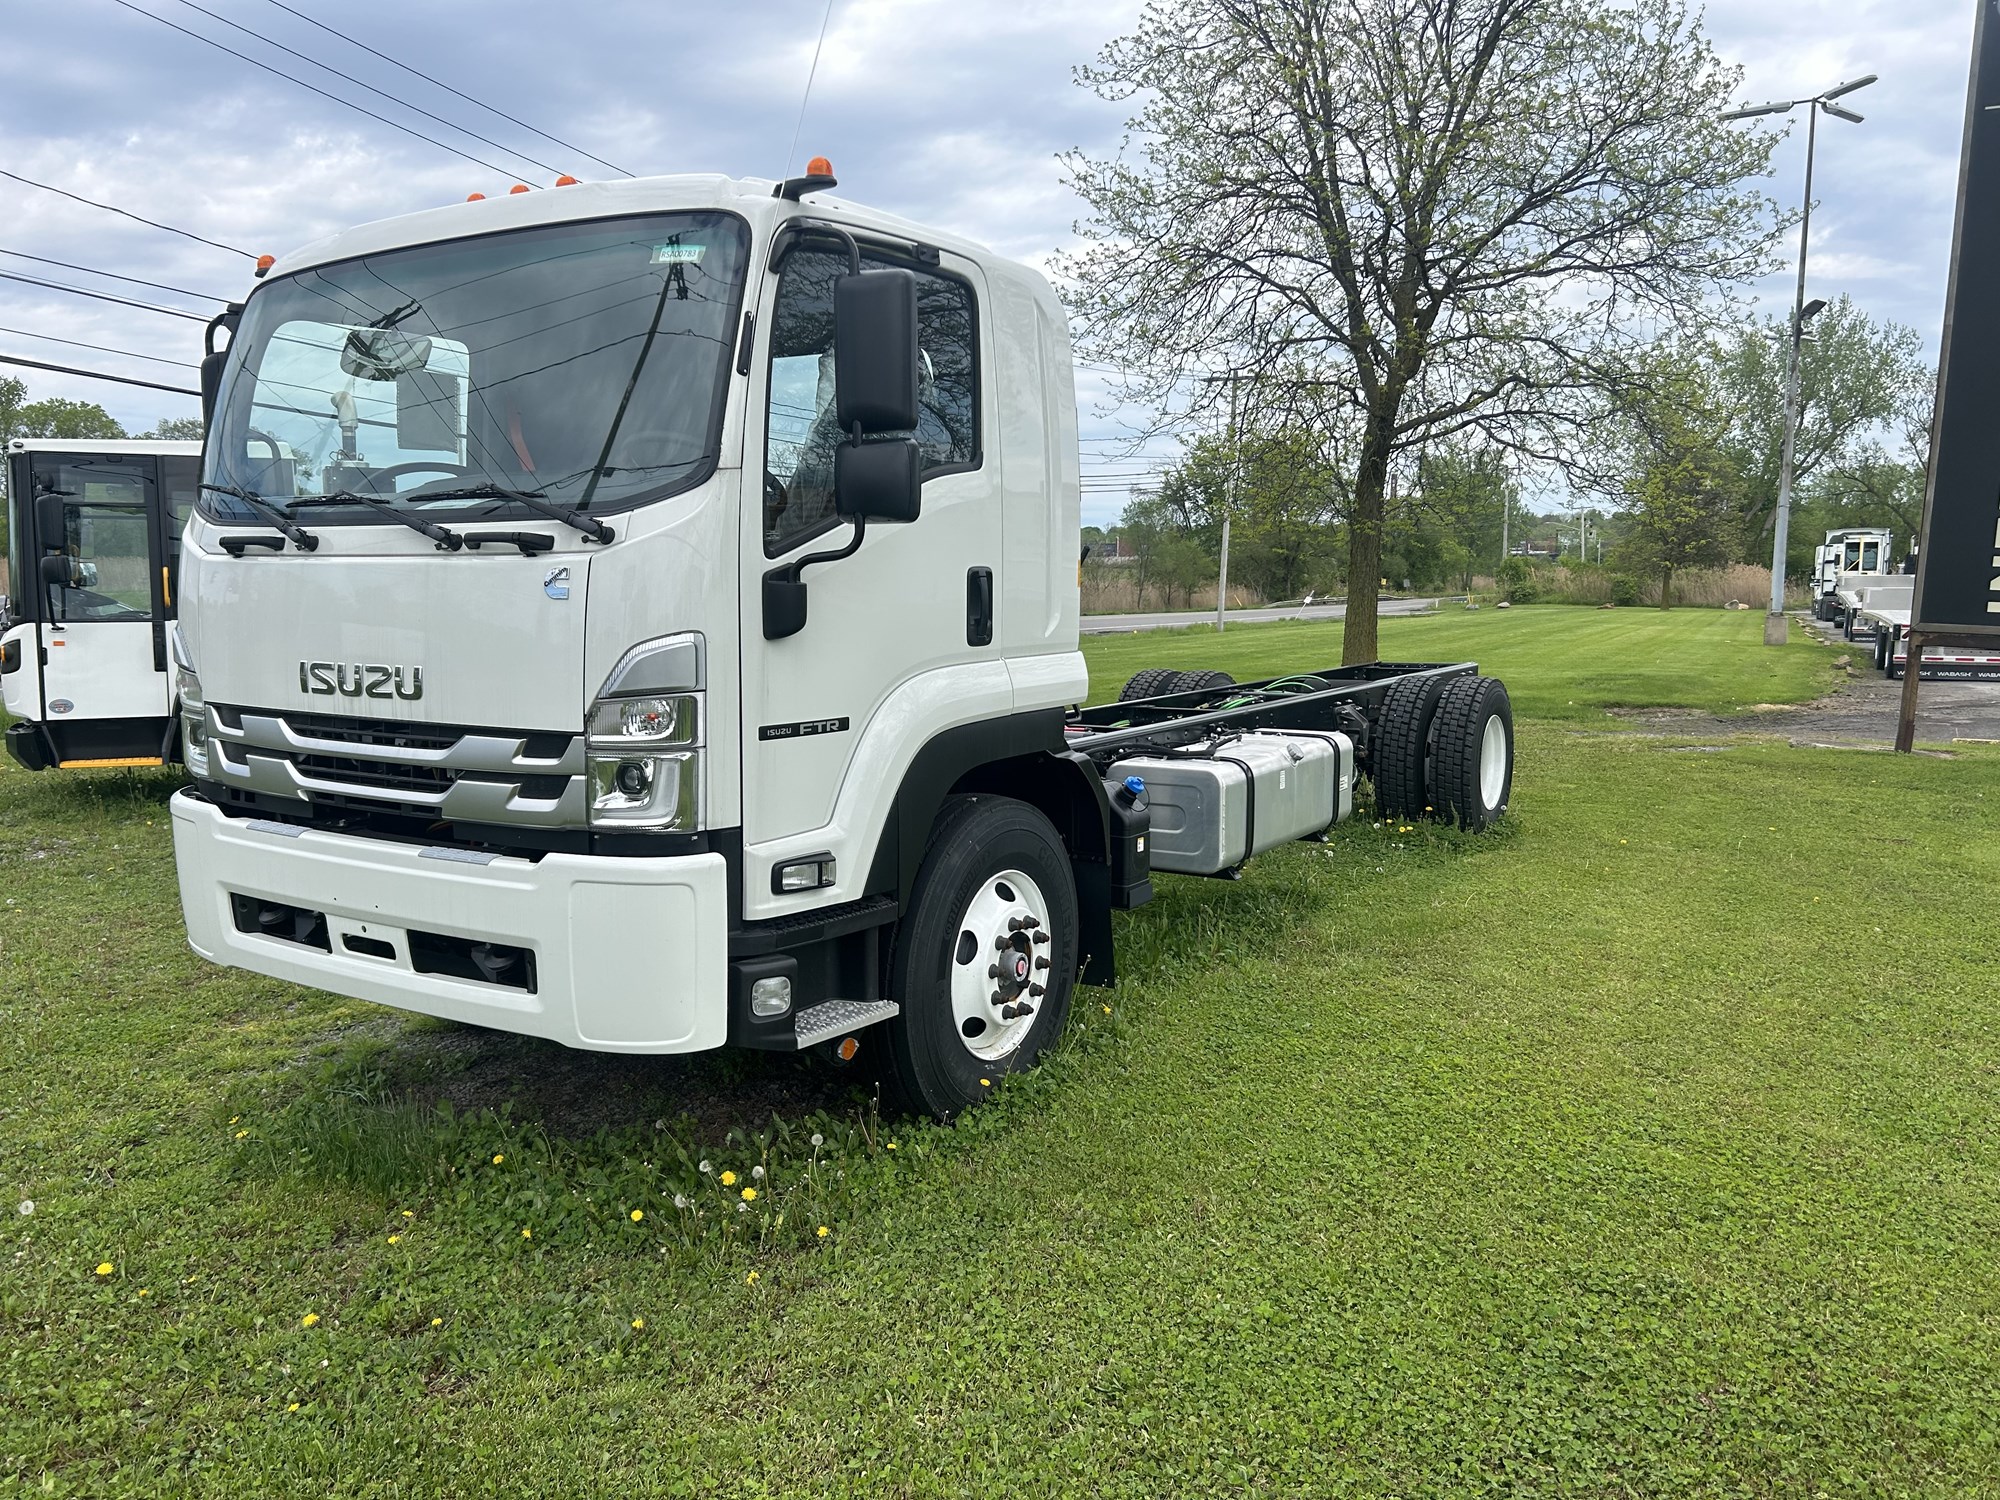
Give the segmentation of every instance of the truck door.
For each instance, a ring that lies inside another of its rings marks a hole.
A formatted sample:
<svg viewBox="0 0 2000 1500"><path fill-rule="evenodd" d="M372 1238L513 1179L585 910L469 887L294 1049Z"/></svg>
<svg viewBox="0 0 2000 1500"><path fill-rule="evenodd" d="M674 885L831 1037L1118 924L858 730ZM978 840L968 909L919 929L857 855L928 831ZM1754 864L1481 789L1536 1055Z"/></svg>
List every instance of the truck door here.
<svg viewBox="0 0 2000 1500"><path fill-rule="evenodd" d="M946 253L934 267L863 249L864 269L902 264L917 274L921 368L918 439L923 466L922 515L913 524L872 526L854 555L806 568L808 619L802 632L774 641L763 638L762 577L788 561L845 545L853 529L833 512L834 451L841 438L834 419L833 280L847 271L847 254L831 241L800 236L766 279L761 300L761 380L753 381L746 437L740 585L744 843L815 834L840 860L844 887L872 852L836 847L848 831L826 829L848 777L893 774L892 767L857 765L853 757L880 713L895 717L899 742L967 719L1005 713L1009 702L994 620L1002 547L1000 467L983 442L982 404L987 398L983 280L976 266ZM986 677L957 675L946 692L943 673L975 664L987 666ZM752 878L745 905L770 899ZM976 699L986 678L996 691L991 705Z"/></svg>
<svg viewBox="0 0 2000 1500"><path fill-rule="evenodd" d="M32 466L35 492L61 498L62 534L38 537L41 557L60 551L70 558L72 583L46 582L37 574L31 586L41 589L42 700L48 726L65 761L156 756L171 704L165 645L167 554L154 457L63 455L36 456ZM125 730L110 728L114 721L129 721Z"/></svg>

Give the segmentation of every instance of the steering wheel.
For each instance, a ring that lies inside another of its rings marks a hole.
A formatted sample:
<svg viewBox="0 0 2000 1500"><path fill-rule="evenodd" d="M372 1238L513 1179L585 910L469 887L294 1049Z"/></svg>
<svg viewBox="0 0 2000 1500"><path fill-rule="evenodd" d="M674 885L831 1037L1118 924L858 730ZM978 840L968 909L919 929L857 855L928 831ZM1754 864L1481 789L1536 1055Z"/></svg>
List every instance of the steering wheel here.
<svg viewBox="0 0 2000 1500"><path fill-rule="evenodd" d="M763 475L764 521L766 531L773 530L789 505L789 494L786 485L767 469Z"/></svg>
<svg viewBox="0 0 2000 1500"><path fill-rule="evenodd" d="M372 490L378 488L382 481L391 480L412 472L433 472L462 477L471 472L470 466L446 460L414 460L391 465L369 475L365 482Z"/></svg>

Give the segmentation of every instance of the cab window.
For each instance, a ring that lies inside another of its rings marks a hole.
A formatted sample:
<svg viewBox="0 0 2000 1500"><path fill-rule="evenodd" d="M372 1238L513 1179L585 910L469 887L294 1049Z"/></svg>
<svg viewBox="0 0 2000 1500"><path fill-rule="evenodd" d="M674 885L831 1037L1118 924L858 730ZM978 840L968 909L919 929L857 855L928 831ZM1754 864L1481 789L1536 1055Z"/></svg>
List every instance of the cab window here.
<svg viewBox="0 0 2000 1500"><path fill-rule="evenodd" d="M52 490L64 496L65 529L61 538L44 538L44 544L55 543L74 560L75 586L49 584L50 619L65 622L143 622L152 619L152 584L147 511L150 459L143 464L61 465L36 474L37 492Z"/></svg>
<svg viewBox="0 0 2000 1500"><path fill-rule="evenodd" d="M835 451L841 439L834 408L833 283L849 267L846 254L814 247L795 250L783 262L772 321L763 503L766 555L776 555L832 524ZM920 446L924 478L979 465L976 302L970 284L954 276L913 267L917 278L920 358L919 423L913 434ZM896 264L863 254L864 269Z"/></svg>

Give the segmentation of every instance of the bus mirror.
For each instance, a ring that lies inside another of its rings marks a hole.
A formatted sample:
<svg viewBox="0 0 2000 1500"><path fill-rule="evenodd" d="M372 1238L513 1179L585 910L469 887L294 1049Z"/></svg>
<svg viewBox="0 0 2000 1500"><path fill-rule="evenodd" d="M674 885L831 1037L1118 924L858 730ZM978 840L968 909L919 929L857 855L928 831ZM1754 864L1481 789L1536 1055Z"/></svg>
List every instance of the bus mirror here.
<svg viewBox="0 0 2000 1500"><path fill-rule="evenodd" d="M80 584L74 558L65 553L51 553L42 557L40 567L43 583L63 587L76 587Z"/></svg>
<svg viewBox="0 0 2000 1500"><path fill-rule="evenodd" d="M41 545L46 550L58 550L67 546L67 516L62 495L46 492L35 498L35 522Z"/></svg>
<svg viewBox="0 0 2000 1500"><path fill-rule="evenodd" d="M200 389L203 419L206 429L213 429L221 379L228 356L227 349L205 355L200 363Z"/></svg>
<svg viewBox="0 0 2000 1500"><path fill-rule="evenodd" d="M869 434L914 431L918 420L919 359L916 280L908 269L888 269L841 276L835 282L835 399L837 420L844 435L852 432L856 425Z"/></svg>

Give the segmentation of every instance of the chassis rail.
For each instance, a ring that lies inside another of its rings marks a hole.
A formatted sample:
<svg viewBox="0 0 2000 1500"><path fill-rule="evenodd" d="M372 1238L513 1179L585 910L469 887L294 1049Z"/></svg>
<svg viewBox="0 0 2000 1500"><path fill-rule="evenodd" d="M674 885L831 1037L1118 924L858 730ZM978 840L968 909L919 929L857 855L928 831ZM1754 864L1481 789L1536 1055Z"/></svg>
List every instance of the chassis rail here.
<svg viewBox="0 0 2000 1500"><path fill-rule="evenodd" d="M1232 686L1099 705L1074 712L1066 723L1067 748L1098 760L1127 748L1182 745L1214 737L1216 731L1237 732L1253 729L1291 729L1362 730L1356 745L1364 744L1371 714L1394 683L1411 678L1476 675L1477 663L1438 664L1376 662L1287 675ZM1296 681L1303 676L1325 680L1327 687L1305 691L1273 690L1274 685ZM1249 700L1216 707L1218 697Z"/></svg>

